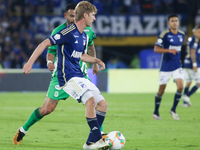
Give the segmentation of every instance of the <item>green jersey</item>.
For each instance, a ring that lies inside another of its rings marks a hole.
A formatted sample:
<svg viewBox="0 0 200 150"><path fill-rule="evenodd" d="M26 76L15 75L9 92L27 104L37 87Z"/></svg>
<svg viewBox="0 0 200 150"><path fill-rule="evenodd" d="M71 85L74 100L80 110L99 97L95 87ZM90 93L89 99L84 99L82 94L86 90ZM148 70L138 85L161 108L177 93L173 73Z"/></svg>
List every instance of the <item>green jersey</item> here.
<svg viewBox="0 0 200 150"><path fill-rule="evenodd" d="M54 62L55 68L53 72L52 73L52 77L57 77L57 54L56 56L57 50L57 45L55 45L48 48L48 53L50 53L54 55L55 55L55 59ZM87 35L89 37L88 44L86 50L86 54L87 52L88 45L89 46L93 45L93 39L97 38L96 37L96 34L94 32L91 27L86 27L84 30L84 31ZM54 35L67 26L66 23L63 23L52 31L51 36L53 36ZM80 61L80 66L82 71L85 77L86 75L88 78L87 69L87 64L84 62Z"/></svg>

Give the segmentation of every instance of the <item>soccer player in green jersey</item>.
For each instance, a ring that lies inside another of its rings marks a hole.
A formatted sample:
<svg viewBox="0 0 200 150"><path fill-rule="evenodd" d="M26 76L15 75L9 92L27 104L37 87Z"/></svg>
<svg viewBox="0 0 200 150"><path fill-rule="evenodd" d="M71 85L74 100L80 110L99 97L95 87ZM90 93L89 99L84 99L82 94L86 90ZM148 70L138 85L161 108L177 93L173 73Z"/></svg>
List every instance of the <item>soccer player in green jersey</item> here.
<svg viewBox="0 0 200 150"><path fill-rule="evenodd" d="M57 50L57 45L55 45L48 48L47 61L47 66L50 71L52 71L51 75L52 77L47 93L47 95L44 103L42 107L35 109L27 121L23 126L19 128L13 139L13 143L14 145L18 145L21 143L22 139L28 131L29 128L38 121L42 119L44 116L49 114L54 111L59 101L60 100L64 100L68 98L69 96L64 90L59 87L59 85L57 77L57 58L56 54ZM74 12L76 5L77 4L68 4L65 9L64 16L67 20L68 21L64 23L59 26L53 30L51 36L54 35L61 30L67 26L73 23L74 23L74 16L75 18ZM96 37L96 36L91 27L86 27L85 30L84 30L89 38L87 49L87 53L92 57L96 57L96 53L93 41ZM85 77L86 78L90 80L87 73L87 66L85 62L80 61L80 66ZM99 72L99 68L98 64L94 64L93 67L93 74L96 74L95 75ZM103 134L103 124L100 129Z"/></svg>

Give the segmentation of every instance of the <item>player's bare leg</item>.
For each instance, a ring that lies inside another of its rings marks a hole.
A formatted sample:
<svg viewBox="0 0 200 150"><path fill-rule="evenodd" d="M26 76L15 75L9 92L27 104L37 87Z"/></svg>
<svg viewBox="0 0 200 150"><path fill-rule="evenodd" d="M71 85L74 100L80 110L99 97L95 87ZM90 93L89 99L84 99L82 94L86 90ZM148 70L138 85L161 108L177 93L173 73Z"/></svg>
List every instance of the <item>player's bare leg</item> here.
<svg viewBox="0 0 200 150"><path fill-rule="evenodd" d="M45 101L42 107L40 108L35 109L27 121L23 126L24 127L20 127L16 133L13 139L13 144L15 145L19 145L21 142L23 138L28 131L29 128L38 121L42 119L43 117L44 116L50 114L52 112L53 112L56 107L58 103L58 100L54 100L49 98L50 97L46 97Z"/></svg>
<svg viewBox="0 0 200 150"><path fill-rule="evenodd" d="M52 112L53 112L57 105L59 101L57 100L50 99L49 97L46 97L45 101L42 107L39 108L40 114L43 116L50 114Z"/></svg>

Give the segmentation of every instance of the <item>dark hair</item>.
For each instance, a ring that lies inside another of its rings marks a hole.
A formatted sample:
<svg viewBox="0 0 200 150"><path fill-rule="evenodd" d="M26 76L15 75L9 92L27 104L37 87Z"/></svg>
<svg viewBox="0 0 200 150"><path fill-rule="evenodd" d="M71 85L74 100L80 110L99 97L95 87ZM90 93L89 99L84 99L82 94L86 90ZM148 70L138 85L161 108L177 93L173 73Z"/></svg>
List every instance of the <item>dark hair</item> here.
<svg viewBox="0 0 200 150"><path fill-rule="evenodd" d="M76 4L72 3L71 3L67 5L64 12L66 12L64 13L68 12L69 9L75 10Z"/></svg>
<svg viewBox="0 0 200 150"><path fill-rule="evenodd" d="M178 18L178 15L174 14L172 14L168 16L168 21L171 19L169 18L176 17Z"/></svg>

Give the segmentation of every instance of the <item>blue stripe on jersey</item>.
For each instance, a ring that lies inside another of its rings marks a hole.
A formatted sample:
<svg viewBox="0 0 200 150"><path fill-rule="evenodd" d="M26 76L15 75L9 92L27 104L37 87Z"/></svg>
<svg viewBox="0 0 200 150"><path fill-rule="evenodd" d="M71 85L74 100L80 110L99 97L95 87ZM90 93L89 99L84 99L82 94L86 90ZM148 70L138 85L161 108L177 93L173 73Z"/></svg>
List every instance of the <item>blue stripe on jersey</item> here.
<svg viewBox="0 0 200 150"><path fill-rule="evenodd" d="M62 87L73 77L84 77L84 76L80 68L79 63L81 56L85 52L87 40L87 36L85 32L81 33L80 33L75 24L73 24L68 26L49 38L53 46L54 45L58 45L57 49L58 51L58 61L57 74L60 87Z"/></svg>
<svg viewBox="0 0 200 150"><path fill-rule="evenodd" d="M158 38L156 44L154 44L162 48L167 49L175 49L179 51L180 52L175 55L174 55L170 53L163 53L162 55L160 71L172 71L177 69L178 68L182 67L181 60L181 52L182 46L184 39L184 32L180 31L179 30L177 34L173 34L170 29L163 31Z"/></svg>
<svg viewBox="0 0 200 150"><path fill-rule="evenodd" d="M196 39L195 36L191 36L190 38L189 36L187 43L187 47L186 54L184 62L184 68L187 68L192 69L193 67L191 57L191 49L195 49L196 51L196 57L197 67L200 67L200 41L197 37Z"/></svg>

